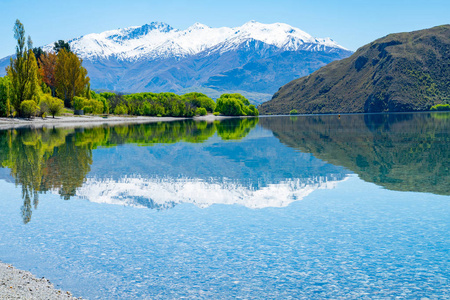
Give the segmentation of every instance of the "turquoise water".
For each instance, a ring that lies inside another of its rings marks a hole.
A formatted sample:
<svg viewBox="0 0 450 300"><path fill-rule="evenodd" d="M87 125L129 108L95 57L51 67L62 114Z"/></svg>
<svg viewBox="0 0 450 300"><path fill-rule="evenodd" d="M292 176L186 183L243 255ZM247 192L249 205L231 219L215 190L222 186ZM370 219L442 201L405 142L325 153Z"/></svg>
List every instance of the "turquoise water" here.
<svg viewBox="0 0 450 300"><path fill-rule="evenodd" d="M277 117L225 121L220 123L184 122L98 128L0 131L0 158L5 168L0 169L0 260L47 278L58 287L87 298L189 298L206 299L255 298L259 299L310 298L413 298L448 299L450 294L450 253L449 114L395 114L388 115Z"/></svg>

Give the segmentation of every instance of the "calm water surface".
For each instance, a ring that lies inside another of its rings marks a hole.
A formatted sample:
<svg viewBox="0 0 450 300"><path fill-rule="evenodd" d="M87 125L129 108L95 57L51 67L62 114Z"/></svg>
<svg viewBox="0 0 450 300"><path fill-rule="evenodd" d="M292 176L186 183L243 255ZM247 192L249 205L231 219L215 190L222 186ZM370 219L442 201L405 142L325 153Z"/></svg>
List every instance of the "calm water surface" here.
<svg viewBox="0 0 450 300"><path fill-rule="evenodd" d="M120 298L169 299L175 298L212 299L248 298L252 299L321 298L409 298L450 299L450 113L420 114L385 114L341 116L273 117L254 119L233 119L211 123L190 121L141 125L82 128L19 129L0 131L0 245L0 260L45 277L58 287L89 299L103 298L114 299Z"/></svg>

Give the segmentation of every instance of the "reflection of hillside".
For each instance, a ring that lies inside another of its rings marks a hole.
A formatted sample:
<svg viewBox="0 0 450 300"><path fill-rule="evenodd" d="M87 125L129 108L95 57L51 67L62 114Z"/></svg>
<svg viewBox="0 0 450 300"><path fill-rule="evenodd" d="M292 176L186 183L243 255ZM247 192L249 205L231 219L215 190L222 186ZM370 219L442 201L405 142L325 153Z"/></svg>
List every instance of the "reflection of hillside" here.
<svg viewBox="0 0 450 300"><path fill-rule="evenodd" d="M92 151L98 147L112 147L116 145L130 143L142 145L172 144L178 142L201 143L213 136L216 132L224 139L242 139L256 126L258 118L244 119L226 120L226 124L189 121L118 126L114 127L98 127L83 129L16 129L0 131L0 166L8 168L17 185L21 185L24 204L22 210L23 222L30 222L33 204L37 208L40 193L51 191L57 192L66 200L75 195L77 188L82 186L93 162ZM225 125L228 131L224 135L217 131Z"/></svg>
<svg viewBox="0 0 450 300"><path fill-rule="evenodd" d="M344 115L339 118L333 115L325 116L310 116L293 119L280 117L260 119L260 125L273 131L274 135L279 138L282 143L305 152L311 153L316 157L327 161L335 165L343 166L357 173L363 180L371 182L392 190L426 192L445 195L450 195L450 166L449 162L450 150L450 122L447 114L439 114L422 113L418 114L404 114Z"/></svg>

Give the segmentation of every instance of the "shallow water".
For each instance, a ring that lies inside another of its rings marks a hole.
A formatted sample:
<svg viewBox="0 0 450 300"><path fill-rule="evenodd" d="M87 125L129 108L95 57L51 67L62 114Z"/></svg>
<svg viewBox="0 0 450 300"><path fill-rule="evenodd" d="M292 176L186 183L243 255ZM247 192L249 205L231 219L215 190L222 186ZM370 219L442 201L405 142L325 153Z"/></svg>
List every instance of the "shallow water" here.
<svg viewBox="0 0 450 300"><path fill-rule="evenodd" d="M445 113L433 114L410 114L288 117L229 120L213 123L187 121L157 124L92 128L0 131L0 160L5 168L0 169L0 259L49 279L58 287L86 298L260 298L413 298L448 299L450 292L450 204L449 169L450 115Z"/></svg>

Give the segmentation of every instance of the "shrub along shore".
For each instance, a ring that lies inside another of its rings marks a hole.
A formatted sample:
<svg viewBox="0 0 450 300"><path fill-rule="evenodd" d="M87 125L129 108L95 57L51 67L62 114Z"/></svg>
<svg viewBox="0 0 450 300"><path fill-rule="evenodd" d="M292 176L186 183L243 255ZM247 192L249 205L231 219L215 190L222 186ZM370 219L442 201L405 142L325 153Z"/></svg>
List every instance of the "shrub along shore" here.
<svg viewBox="0 0 450 300"><path fill-rule="evenodd" d="M82 59L72 52L69 44L61 40L54 44L53 51L47 53L40 48L34 48L30 36L26 42L24 25L17 19L14 28L14 36L17 41L15 57L10 59L10 66L6 67L7 76L0 78L0 117L10 117L29 118L50 116L54 117L63 113L69 114L75 112L82 114L101 115L121 115L167 117L186 117L203 116L209 114L229 116L258 116L258 110L246 98L239 94L224 94L215 101L206 95L199 93L191 93L180 95L173 93L140 93L123 95L110 92L97 93L90 88L90 79L87 71L82 65Z"/></svg>

